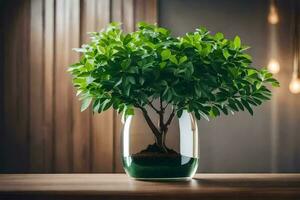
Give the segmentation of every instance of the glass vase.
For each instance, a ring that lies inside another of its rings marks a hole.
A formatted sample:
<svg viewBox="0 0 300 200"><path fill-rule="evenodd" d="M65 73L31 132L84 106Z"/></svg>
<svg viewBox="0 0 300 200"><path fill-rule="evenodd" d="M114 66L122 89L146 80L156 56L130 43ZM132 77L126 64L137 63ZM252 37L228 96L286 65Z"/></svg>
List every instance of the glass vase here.
<svg viewBox="0 0 300 200"><path fill-rule="evenodd" d="M146 110L135 109L135 113L133 116L129 116L123 123L122 140L122 158L123 166L127 174L135 179L150 180L183 180L190 179L196 172L198 165L198 130L196 120L192 114L184 110L180 118L177 118L170 108L166 108L162 116L150 109ZM168 126L162 126L168 124Z"/></svg>

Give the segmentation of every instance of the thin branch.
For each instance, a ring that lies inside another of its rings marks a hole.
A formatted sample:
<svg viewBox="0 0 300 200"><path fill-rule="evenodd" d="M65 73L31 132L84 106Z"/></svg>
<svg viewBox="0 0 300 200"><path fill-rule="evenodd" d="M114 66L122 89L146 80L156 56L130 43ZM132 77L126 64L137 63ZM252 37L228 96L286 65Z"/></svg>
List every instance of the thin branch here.
<svg viewBox="0 0 300 200"><path fill-rule="evenodd" d="M160 110L158 114L159 114L159 125L160 131L163 135L164 128L165 130L164 121L164 112L162 104L162 99L161 96L159 102L160 100Z"/></svg>
<svg viewBox="0 0 300 200"><path fill-rule="evenodd" d="M163 113L164 112L163 103L161 96L160 97L160 111Z"/></svg>
<svg viewBox="0 0 300 200"><path fill-rule="evenodd" d="M155 110L155 112L159 113L159 110L156 108L155 107L152 103L152 101L148 101L148 105L154 110Z"/></svg>
<svg viewBox="0 0 300 200"><path fill-rule="evenodd" d="M150 102L152 103L153 102L155 98L152 96L152 100Z"/></svg>
<svg viewBox="0 0 300 200"><path fill-rule="evenodd" d="M169 118L164 126L167 127L170 125L175 115L175 109L173 109L171 114L170 114Z"/></svg>
<svg viewBox="0 0 300 200"><path fill-rule="evenodd" d="M169 103L166 103L166 104L163 109L164 109L164 110L168 107Z"/></svg>
<svg viewBox="0 0 300 200"><path fill-rule="evenodd" d="M137 107L140 108L143 113L143 115L147 123L155 136L158 137L160 134L159 130L158 130L150 118L147 112L147 111L144 107L140 106Z"/></svg>

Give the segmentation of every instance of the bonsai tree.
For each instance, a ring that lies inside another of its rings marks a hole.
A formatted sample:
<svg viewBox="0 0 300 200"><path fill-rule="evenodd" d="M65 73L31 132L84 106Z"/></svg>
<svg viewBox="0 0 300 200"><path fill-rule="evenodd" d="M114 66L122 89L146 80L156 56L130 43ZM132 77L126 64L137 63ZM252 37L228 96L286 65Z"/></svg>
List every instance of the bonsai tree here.
<svg viewBox="0 0 300 200"><path fill-rule="evenodd" d="M81 111L86 110L91 103L94 112L100 113L112 107L124 116L134 115L134 108L140 109L145 119L156 139L155 144L162 153L170 151L165 144L165 140L168 128L176 114L179 118L185 110L194 114L197 119L214 117L247 109L252 116L253 112L252 107L260 105L264 101L270 99L271 93L265 84L269 83L273 86L279 86L279 84L266 69L257 69L251 66L251 56L245 53L247 46L242 45L238 35L233 40L225 39L222 33L212 35L204 28L200 28L181 37L172 37L169 30L151 24L139 23L137 31L130 33L123 33L118 23L111 23L108 28L100 32L90 32L91 42L75 50L83 54L80 61L70 66L69 70L73 78L73 83L82 102ZM159 117L159 126L155 125L147 111L147 107L154 110ZM171 107L172 111L170 115L166 116L165 111L167 107ZM159 101L159 106L153 105L155 100Z"/></svg>

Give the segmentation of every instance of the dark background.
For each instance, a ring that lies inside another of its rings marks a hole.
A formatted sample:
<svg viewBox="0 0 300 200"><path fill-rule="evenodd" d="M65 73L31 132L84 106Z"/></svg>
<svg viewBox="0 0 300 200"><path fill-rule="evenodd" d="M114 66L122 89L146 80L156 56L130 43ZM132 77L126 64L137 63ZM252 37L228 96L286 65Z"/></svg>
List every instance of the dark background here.
<svg viewBox="0 0 300 200"><path fill-rule="evenodd" d="M293 48L293 14L296 1L286 0L275 1L278 7L279 21L277 25L269 25L267 19L270 1L262 0L243 1L239 0L202 0L198 1L188 0L161 0L159 6L159 15L160 25L170 28L174 35L180 35L193 30L201 25L206 27L214 33L223 32L226 37L232 38L236 35L240 35L242 42L252 47L249 51L254 61L253 65L259 68L267 66L271 52L277 51L277 59L281 65L281 70L278 75L281 87L273 91L274 95L271 101L256 109L253 117L244 112L237 113L233 116L219 118L210 122L203 121L199 122L200 138L200 171L225 172L294 172L300 170L300 111L300 96L289 93L288 86L292 74ZM297 13L299 17L299 9Z"/></svg>

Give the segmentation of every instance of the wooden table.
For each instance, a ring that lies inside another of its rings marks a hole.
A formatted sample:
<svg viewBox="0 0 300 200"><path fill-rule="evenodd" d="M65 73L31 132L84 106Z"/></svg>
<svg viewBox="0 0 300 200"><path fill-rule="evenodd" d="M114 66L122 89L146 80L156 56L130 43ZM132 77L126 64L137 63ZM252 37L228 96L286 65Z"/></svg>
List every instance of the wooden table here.
<svg viewBox="0 0 300 200"><path fill-rule="evenodd" d="M145 200L152 199L169 200L183 199L187 200L196 199L228 199L232 200L243 199L257 199L261 200L270 199L278 199L282 200L291 199L300 200L300 174L197 174L193 180L186 182L161 182L137 181L129 178L124 174L21 174L17 175L13 174L2 174L0 177L0 199L54 199L58 200L63 199L81 199L86 200L95 199L99 200L120 199L141 199Z"/></svg>

